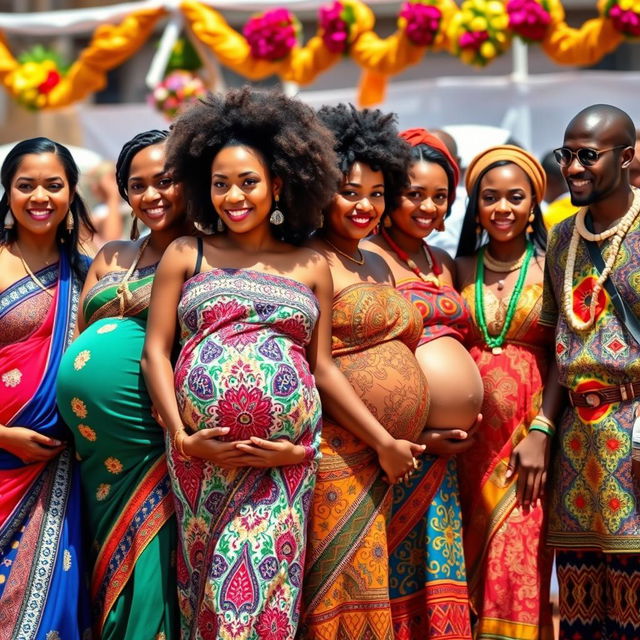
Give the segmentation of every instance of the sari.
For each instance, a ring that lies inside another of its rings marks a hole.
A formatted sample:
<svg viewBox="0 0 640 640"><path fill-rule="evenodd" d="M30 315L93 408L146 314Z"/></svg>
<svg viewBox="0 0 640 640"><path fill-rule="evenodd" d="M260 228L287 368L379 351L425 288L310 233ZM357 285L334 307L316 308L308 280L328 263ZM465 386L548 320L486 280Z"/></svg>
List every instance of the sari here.
<svg viewBox="0 0 640 640"><path fill-rule="evenodd" d="M117 271L106 274L87 293L83 307L87 327L70 346L62 359L57 380L57 395L60 412L74 435L86 508L87 537L91 542L91 596L94 637L103 639L122 640L142 638L169 640L177 637L178 617L175 572L176 527L164 446L164 432L151 415L151 403L140 367L152 283L157 265L133 270L126 284L129 292L126 301L117 294L126 272Z"/></svg>
<svg viewBox="0 0 640 640"><path fill-rule="evenodd" d="M390 567L390 591L395 640L424 640L428 639L471 640L470 618L462 536L462 519L460 506L456 458L425 454L421 458L419 467L408 482L394 485L392 513L388 527L388 543ZM445 335L463 341L469 331L470 319L468 308L457 292L451 287L411 278L397 283L397 288L420 312L423 323L423 332L418 347Z"/></svg>
<svg viewBox="0 0 640 640"><path fill-rule="evenodd" d="M475 629L476 638L529 640L553 638L549 597L552 554L545 546L544 537L546 514L540 502L526 514L516 504L516 476L509 480L504 479L508 463L515 446L527 435L530 423L540 410L550 348L553 338L553 331L540 323L542 304L542 284L532 284L524 286L501 352L495 353L485 344L479 329L474 323L470 341L470 353L478 365L484 385L483 419L475 445L458 461L461 493L466 564L471 602L478 619ZM500 300L485 286L484 296L488 330L491 335L497 335L503 326L508 300ZM475 283L463 288L462 295L475 317Z"/></svg>
<svg viewBox="0 0 640 640"><path fill-rule="evenodd" d="M5 640L80 640L88 629L88 609L82 581L83 557L81 538L80 487L71 449L67 448L51 461L26 464L6 450L0 450L0 639ZM0 327L3 338L10 334L15 338L0 347L0 423L8 427L22 426L65 442L69 437L55 405L55 379L62 354L72 336L81 283L72 271L66 255L61 251L59 262L38 272L37 276L46 288L55 290L52 298L29 277L21 279L0 294Z"/></svg>
<svg viewBox="0 0 640 640"><path fill-rule="evenodd" d="M311 508L308 553L304 589L303 619L300 638L393 640L394 636L389 589L388 523L393 497L391 487L384 481L376 453L340 424L339 417L324 414L321 442L321 459ZM423 332L419 311L391 286L363 283L346 287L334 297L332 319L332 354L336 363L373 414L394 437L415 440L425 425L429 407L427 382L413 354Z"/></svg>
<svg viewBox="0 0 640 640"><path fill-rule="evenodd" d="M314 485L321 414L319 396L305 355L318 315L317 299L307 286L287 277L246 269L215 269L197 274L184 283L178 309L182 348L175 367L175 390L183 422L190 430L219 426L231 429L221 440L247 439L252 435L267 439L284 438L304 446L308 454L300 464L268 468L246 467L224 468L202 458L181 458L170 443L169 468L175 494L181 549L178 559L178 589L183 640L294 640L299 620L300 594L307 538L307 516Z"/></svg>

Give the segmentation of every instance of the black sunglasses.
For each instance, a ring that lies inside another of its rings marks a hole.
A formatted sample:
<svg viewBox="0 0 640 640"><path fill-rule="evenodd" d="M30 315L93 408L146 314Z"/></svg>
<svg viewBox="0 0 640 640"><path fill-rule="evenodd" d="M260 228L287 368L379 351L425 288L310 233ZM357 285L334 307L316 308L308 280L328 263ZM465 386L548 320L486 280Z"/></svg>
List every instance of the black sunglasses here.
<svg viewBox="0 0 640 640"><path fill-rule="evenodd" d="M581 147L576 152L564 146L553 151L555 159L560 166L565 167L569 166L573 160L573 157L576 156L580 164L584 167L589 167L594 165L599 159L600 155L609 151L626 148L629 145L618 145L607 149L599 150L586 147Z"/></svg>

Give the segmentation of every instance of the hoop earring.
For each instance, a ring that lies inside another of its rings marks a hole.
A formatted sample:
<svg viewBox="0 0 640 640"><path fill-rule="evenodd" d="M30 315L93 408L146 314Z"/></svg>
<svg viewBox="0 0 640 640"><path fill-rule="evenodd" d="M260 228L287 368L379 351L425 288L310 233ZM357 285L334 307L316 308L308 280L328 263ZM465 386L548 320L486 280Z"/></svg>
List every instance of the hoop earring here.
<svg viewBox="0 0 640 640"><path fill-rule="evenodd" d="M74 221L73 215L71 209L69 209L67 214L66 217L66 229L67 233L71 234L75 226Z"/></svg>
<svg viewBox="0 0 640 640"><path fill-rule="evenodd" d="M225 231L225 227L224 223L220 217L219 216L217 221L216 228L216 229L218 233L222 233Z"/></svg>
<svg viewBox="0 0 640 640"><path fill-rule="evenodd" d="M132 210L131 214L132 218L133 218L130 233L130 238L133 242L139 238L139 232L137 226L137 224L138 220Z"/></svg>
<svg viewBox="0 0 640 640"><path fill-rule="evenodd" d="M4 220L4 229L6 230L12 230L15 224L15 219L10 209L9 209L6 214Z"/></svg>
<svg viewBox="0 0 640 640"><path fill-rule="evenodd" d="M279 197L277 194L275 197L275 207L271 214L269 219L272 224L277 226L283 224L284 220L284 215L278 206L279 201Z"/></svg>

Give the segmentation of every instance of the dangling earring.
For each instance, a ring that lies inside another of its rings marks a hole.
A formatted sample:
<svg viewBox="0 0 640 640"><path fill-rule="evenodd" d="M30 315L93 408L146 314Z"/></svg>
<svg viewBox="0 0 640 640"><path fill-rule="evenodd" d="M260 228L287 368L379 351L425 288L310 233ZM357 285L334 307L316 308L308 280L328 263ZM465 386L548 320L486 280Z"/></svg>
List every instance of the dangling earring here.
<svg viewBox="0 0 640 640"><path fill-rule="evenodd" d="M526 231L526 233L530 235L534 232L532 224L535 218L535 216L532 210L528 219L529 224L528 225Z"/></svg>
<svg viewBox="0 0 640 640"><path fill-rule="evenodd" d="M392 225L392 221L390 217L388 215L383 218L383 226L386 228L390 228Z"/></svg>
<svg viewBox="0 0 640 640"><path fill-rule="evenodd" d="M483 230L482 226L480 224L479 216L477 216L475 217L476 227L476 233L479 237L482 234Z"/></svg>
<svg viewBox="0 0 640 640"><path fill-rule="evenodd" d="M139 237L139 230L138 232L137 224L138 220L133 211L131 213L132 219L133 217L130 233L130 239L133 241L138 239Z"/></svg>
<svg viewBox="0 0 640 640"><path fill-rule="evenodd" d="M73 215L71 209L69 209L67 214L66 217L66 227L67 233L71 234L74 228L74 220Z"/></svg>
<svg viewBox="0 0 640 640"><path fill-rule="evenodd" d="M9 209L6 214L4 220L4 229L7 230L13 229L15 222L14 216L13 215L10 209Z"/></svg>
<svg viewBox="0 0 640 640"><path fill-rule="evenodd" d="M279 196L277 194L275 197L275 207L271 214L269 219L272 225L279 225L283 224L284 220L284 215L278 207L279 200Z"/></svg>
<svg viewBox="0 0 640 640"><path fill-rule="evenodd" d="M218 217L216 225L216 229L218 233L222 233L225 231L225 227L224 223L220 217Z"/></svg>

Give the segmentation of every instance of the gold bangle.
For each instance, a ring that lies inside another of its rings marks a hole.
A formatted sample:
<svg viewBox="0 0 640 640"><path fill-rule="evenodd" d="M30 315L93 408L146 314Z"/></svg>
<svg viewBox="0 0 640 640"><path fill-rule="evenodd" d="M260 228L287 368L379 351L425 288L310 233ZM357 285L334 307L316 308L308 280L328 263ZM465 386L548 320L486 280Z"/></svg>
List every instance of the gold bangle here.
<svg viewBox="0 0 640 640"><path fill-rule="evenodd" d="M173 438L173 444L174 448L180 457L185 458L185 459L191 457L185 453L184 448L184 437L186 437L186 432L183 428L174 433Z"/></svg>
<svg viewBox="0 0 640 640"><path fill-rule="evenodd" d="M533 431L538 431L543 433L552 438L554 435L556 433L545 425L532 423L529 428L529 433Z"/></svg>
<svg viewBox="0 0 640 640"><path fill-rule="evenodd" d="M555 423L551 420L543 415L539 414L533 419L533 422L537 421L548 426L553 429L555 429Z"/></svg>

